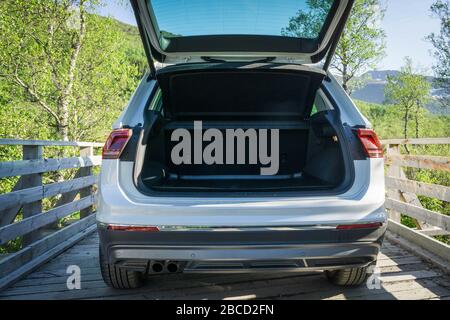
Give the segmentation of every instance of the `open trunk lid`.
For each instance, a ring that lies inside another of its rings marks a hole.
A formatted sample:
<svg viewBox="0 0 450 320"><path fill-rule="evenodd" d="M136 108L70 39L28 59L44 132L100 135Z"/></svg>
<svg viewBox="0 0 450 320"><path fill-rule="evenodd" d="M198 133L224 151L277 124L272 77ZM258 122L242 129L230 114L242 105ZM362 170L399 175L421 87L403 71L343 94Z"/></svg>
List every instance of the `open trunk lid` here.
<svg viewBox="0 0 450 320"><path fill-rule="evenodd" d="M161 90L165 116L172 119L202 119L209 116L234 119L234 117L244 117L249 120L264 117L272 120L281 119L305 119L310 115L317 91L327 74L322 70L306 66L268 63L228 62L226 63L201 63L172 65L158 70L156 76Z"/></svg>
<svg viewBox="0 0 450 320"><path fill-rule="evenodd" d="M153 59L170 64L211 60L266 60L304 64L318 62L328 55L327 60L332 55L353 4L354 0L325 0L321 1L303 0L283 0L279 1L257 0L236 1L232 0L131 0L141 34L152 69Z"/></svg>

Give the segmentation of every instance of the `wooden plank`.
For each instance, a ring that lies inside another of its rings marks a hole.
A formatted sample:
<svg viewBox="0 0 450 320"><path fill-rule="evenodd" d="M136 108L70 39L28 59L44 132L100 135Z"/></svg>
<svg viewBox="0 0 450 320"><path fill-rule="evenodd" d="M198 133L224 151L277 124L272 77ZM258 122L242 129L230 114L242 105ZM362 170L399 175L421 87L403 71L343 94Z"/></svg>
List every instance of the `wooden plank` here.
<svg viewBox="0 0 450 320"><path fill-rule="evenodd" d="M392 274L400 272L409 272L407 273L423 270L427 270L430 266L423 261L419 262L421 263L412 263L408 264L400 265L382 266L380 269L382 274Z"/></svg>
<svg viewBox="0 0 450 320"><path fill-rule="evenodd" d="M437 227L430 227L430 228L419 230L418 231L423 234L430 236L445 235L449 235L450 233L450 231L447 231Z"/></svg>
<svg viewBox="0 0 450 320"><path fill-rule="evenodd" d="M59 276L52 276L50 275L46 277L38 278L34 278L28 277L14 284L14 288L27 287L31 287L52 284L65 284L67 280L68 273L64 272ZM95 273L86 273L86 269L82 268L82 281L103 281L99 268L98 267L94 269L98 271ZM37 287L36 290L40 290ZM62 270L65 271L67 270Z"/></svg>
<svg viewBox="0 0 450 320"><path fill-rule="evenodd" d="M98 181L98 176L87 176L78 178L70 180L53 183L37 187L23 189L0 195L0 210L13 207L20 206L24 204L67 192L78 190L97 183Z"/></svg>
<svg viewBox="0 0 450 320"><path fill-rule="evenodd" d="M425 279L424 280L395 283L383 283L380 289L369 289L364 285L357 287L348 289L336 287L325 290L321 290L317 292L308 293L308 292L287 296L288 299L316 299L314 300L323 299L344 300L363 299L367 300L376 299L380 296L387 296L386 299L392 298L394 296L392 293L422 289L425 287L434 288L439 286L431 280ZM442 288L444 294L449 291Z"/></svg>
<svg viewBox="0 0 450 320"><path fill-rule="evenodd" d="M57 219L62 218L74 212L78 211L87 207L93 204L95 196L93 195L81 199L67 204L33 216L22 220L10 225L5 226L0 229L0 244L2 244L17 237L18 236L23 235L39 228L49 224Z"/></svg>
<svg viewBox="0 0 450 320"><path fill-rule="evenodd" d="M58 171L58 170L75 168L96 166L101 164L101 156L94 156L90 157L77 157L57 159L28 160L5 162L0 162L0 178L29 174L40 173L51 171Z"/></svg>
<svg viewBox="0 0 450 320"><path fill-rule="evenodd" d="M388 144L397 145L402 145L406 144L413 145L426 145L433 144L431 145L444 144L450 144L450 137L445 137L443 138L430 138L408 139L389 139L383 140L380 142L384 145L390 145Z"/></svg>
<svg viewBox="0 0 450 320"><path fill-rule="evenodd" d="M420 233L403 225L392 220L389 220L388 226L388 230L413 243L447 261L447 263L450 262L450 246L432 238L426 235Z"/></svg>
<svg viewBox="0 0 450 320"><path fill-rule="evenodd" d="M394 210L403 214L420 220L445 230L450 231L450 216L445 215L429 210L396 200L387 198L385 204L386 208Z"/></svg>
<svg viewBox="0 0 450 320"><path fill-rule="evenodd" d="M381 268L382 267L402 266L410 264L419 264L423 262L422 260L417 257L413 256L406 256L408 257L396 258L392 259L390 258L381 260L377 260L377 262L376 266Z"/></svg>
<svg viewBox="0 0 450 320"><path fill-rule="evenodd" d="M34 146L57 146L80 147L103 147L104 143L92 142L81 142L63 141L59 141L37 140L30 140L10 139L0 139L0 145L11 145Z"/></svg>
<svg viewBox="0 0 450 320"><path fill-rule="evenodd" d="M395 282L414 280L420 279L435 278L441 276L441 274L434 271L424 270L419 270L415 271L397 272L393 274L384 275L380 275L380 280L382 283Z"/></svg>
<svg viewBox="0 0 450 320"><path fill-rule="evenodd" d="M94 232L96 231L95 216L92 215L78 222L80 224L74 224L51 235L46 237L31 245L30 251L33 246L36 247L53 242L54 246L53 246L40 255L32 258L29 262L22 265L13 272L6 275L0 278L0 290L9 286L13 283L39 267L51 259ZM72 233L67 231L77 231L69 237L66 236ZM86 222L90 224L88 227L85 226ZM6 262L1 261L0 266ZM56 238L58 241L54 241Z"/></svg>
<svg viewBox="0 0 450 320"><path fill-rule="evenodd" d="M159 277L154 281L158 281L163 285L151 289L157 289L152 291L150 288L143 288L136 292L143 292L150 293L156 298L168 299L180 297L184 295L191 296L196 293L201 292L206 293L206 297L212 294L211 287L219 287L210 281L207 285L196 277L194 281L198 284L198 287L193 287L189 277L184 277L178 280L174 287L174 279L160 279L163 277ZM283 277L279 278L275 276L268 278L260 276L259 279L244 278L240 281L233 283L233 278L229 280L222 276L219 282L230 282L230 285L220 286L225 289L231 286L234 288L238 287L244 289L256 291L258 289L269 289L274 287L267 287L267 281L271 281L272 285L282 286L298 284L298 279L304 280L304 277ZM32 294L37 292L36 287L14 287L5 292L0 294L9 297L15 295ZM106 286L102 280L86 281L82 278L81 288L84 290L95 291L95 289L105 288ZM43 291L47 293L52 292L60 292L67 295L67 288L65 283L58 283L55 285L44 285ZM318 281L318 276L308 281ZM175 287L178 290L170 290ZM329 284L325 283L325 286L330 286ZM212 280L211 277L207 280ZM271 293L274 294L274 289Z"/></svg>
<svg viewBox="0 0 450 320"><path fill-rule="evenodd" d="M0 227L10 224L14 221L21 208L21 205L17 205L19 206L12 207L8 209L0 209ZM12 192L22 189L23 176L22 178L21 176L14 187L13 186ZM2 208L2 202L0 199L0 208Z"/></svg>
<svg viewBox="0 0 450 320"><path fill-rule="evenodd" d="M83 275L81 279L82 282L80 290L68 290L67 287L61 288L54 288L55 292L44 292L34 291L34 293L27 295L9 295L10 289L0 294L7 299L32 299L33 297L39 299L75 299L98 298L109 296L120 296L128 294L145 293L151 294L155 297L168 297L163 293L166 292L172 296L180 291L180 289L186 289L192 292L196 288L210 289L218 285L235 285L241 283L247 287L252 283L256 281L267 287L267 281L273 281L279 279L287 279L291 284L293 279L302 279L314 277L315 281L319 279L327 285L332 286L325 281L320 273L296 275L295 276L284 273L273 273L269 274L230 274L225 276L198 274L197 275L189 274L160 275L149 281L145 287L131 290L115 290L107 287L105 283L91 282L87 282L83 283Z"/></svg>
<svg viewBox="0 0 450 320"><path fill-rule="evenodd" d="M426 279L415 281L396 283L387 283L382 285L381 289L377 290L370 290L364 285L353 288L343 288L327 283L324 278L316 277L295 277L297 278L276 280L271 282L261 281L252 283L232 284L227 286L212 284L212 286L206 286L202 287L197 290L178 290L166 293L153 291L149 288L147 292L133 293L120 296L120 299L188 299L192 300L201 299L215 300L220 299L230 300L243 299L353 299L358 299L358 297L363 297L368 300L380 295L392 292L405 291L427 288L439 288L441 294L448 294L448 290L439 286L431 280ZM114 299L114 295L110 297L101 297L101 299Z"/></svg>
<svg viewBox="0 0 450 320"><path fill-rule="evenodd" d="M71 180L45 185L43 192L45 198L59 194L77 190L98 183L98 175L90 175L92 176L87 176L73 179Z"/></svg>
<svg viewBox="0 0 450 320"><path fill-rule="evenodd" d="M134 290L113 290L103 285L93 287L91 283L82 283L81 290L73 290L70 292L66 290L60 292L50 293L45 293L47 299L53 296L62 295L66 298L72 299L101 298L108 296L119 296L132 294L143 293L150 295L154 298L160 298L164 299L178 297L182 296L186 294L190 295L198 290L206 291L210 292L219 286L227 287L240 285L247 288L251 287L255 287L255 281L261 287L267 287L272 282L281 282L285 285L288 283L293 283L301 284L300 280L318 282L330 286L323 278L322 273L306 274L293 276L291 275L271 273L273 274L249 274L213 276L211 275L193 275L183 274L179 276L171 276L165 275L156 277L148 282L146 287ZM307 288L314 288L312 285ZM7 291L4 295L8 295Z"/></svg>
<svg viewBox="0 0 450 320"><path fill-rule="evenodd" d="M444 271L445 273L450 274L450 265L448 261L432 253L418 245L412 241L403 238L397 234L393 233L388 230L386 233L386 239L405 249L437 267Z"/></svg>
<svg viewBox="0 0 450 320"><path fill-rule="evenodd" d="M441 170L445 171L450 172L450 157L439 156L417 155L408 155L393 154L385 156L385 161L386 165L390 165L394 164L398 166L419 168L420 169L424 169Z"/></svg>
<svg viewBox="0 0 450 320"><path fill-rule="evenodd" d="M208 299L212 300L221 299L231 300L240 299L260 299L287 298L301 294L303 299L310 299L310 297L321 299L332 297L341 293L345 297L366 296L366 299L371 299L372 296L394 291L405 291L411 289L407 287L423 288L425 280L420 280L422 283L410 282L406 282L383 285L382 290L370 290L364 285L358 288L339 288L327 282L321 274L314 274L316 275L298 276L289 278L259 279L236 282L232 281L227 283L223 280L226 276L221 277L215 281L212 278L203 282L203 285L192 287L183 287L179 284L190 280L185 279L174 285L164 281L160 278L153 280L156 282L154 285L150 284L145 288L138 291L128 291L110 292L101 288L96 288L87 283L82 289L86 287L85 297L99 299L109 298L132 299ZM160 283L164 286L170 285L176 288L176 290L160 289ZM81 296L75 297L69 292L61 292L65 297L78 298ZM438 285L428 280L429 286L433 288L438 287ZM447 294L448 290L442 288L440 294Z"/></svg>
<svg viewBox="0 0 450 320"><path fill-rule="evenodd" d="M241 286L215 286L213 291L205 286L202 291L196 291L192 294L188 291L174 292L170 295L153 294L152 292L131 295L120 296L120 299L188 299L192 300L201 299L215 300L220 299L228 300L269 299L305 299L309 300L330 299L357 299L360 297L369 300L384 294L397 291L405 291L423 288L424 285L428 285L432 288L439 286L429 280L421 280L421 283L414 282L410 282L392 285L390 284L383 285L381 289L377 290L370 290L364 285L353 288L340 288L327 283L324 279L305 279L292 279L290 283L286 281L277 281L273 283L261 283L258 287L254 286L249 287ZM448 293L448 290L442 289L442 294ZM114 297L107 297L106 299L114 299Z"/></svg>
<svg viewBox="0 0 450 320"><path fill-rule="evenodd" d="M427 287L415 286L415 288L405 288L401 290L397 290L393 291L388 291L380 290L376 292L368 293L362 296L352 297L349 299L356 300L426 300L439 297L442 295L448 294L448 290L435 284L431 284L429 288ZM346 296L339 298L347 300Z"/></svg>
<svg viewBox="0 0 450 320"><path fill-rule="evenodd" d="M442 295L449 294L447 289L437 286L430 289L426 288L421 288L414 290L407 290L399 291L392 293L387 292L387 293L382 294L374 296L373 299L380 300L426 300L438 298ZM367 299L363 297L362 299Z"/></svg>
<svg viewBox="0 0 450 320"><path fill-rule="evenodd" d="M73 201L74 201L80 192L80 190L73 190L68 192L62 193L61 197L58 200L55 206L56 207L64 205ZM58 227L58 220L47 226L49 228L57 229ZM82 173L81 169L80 167L75 174L74 178L77 179L81 177Z"/></svg>
<svg viewBox="0 0 450 320"><path fill-rule="evenodd" d="M19 251L10 255L6 258L0 261L0 278L1 278L19 268L23 265L38 257L67 239L88 228L96 223L95 216L93 215L78 221L45 237L30 245L23 248Z"/></svg>
<svg viewBox="0 0 450 320"><path fill-rule="evenodd" d="M431 184L415 181L404 179L400 179L393 177L388 176L385 177L386 187L389 188L396 189L421 195L439 199L445 201L450 202L450 188L445 186Z"/></svg>
<svg viewBox="0 0 450 320"><path fill-rule="evenodd" d="M243 299L271 299L275 298L314 299L336 299L341 298L348 299L363 296L370 300L372 296L400 290L408 290L412 287L421 288L423 284L421 285L415 282L396 284L387 283L382 285L382 288L378 290L374 289L370 290L364 285L353 288L340 288L325 282L324 279L315 279L315 281L308 279L302 279L299 282L297 278L292 280L283 282L279 281L261 286L242 286L218 287L212 292L207 286L200 291L192 292L196 295L189 294L190 292L185 293L185 299L224 299L228 300ZM172 297L165 296L164 298L183 298L180 293L174 292Z"/></svg>

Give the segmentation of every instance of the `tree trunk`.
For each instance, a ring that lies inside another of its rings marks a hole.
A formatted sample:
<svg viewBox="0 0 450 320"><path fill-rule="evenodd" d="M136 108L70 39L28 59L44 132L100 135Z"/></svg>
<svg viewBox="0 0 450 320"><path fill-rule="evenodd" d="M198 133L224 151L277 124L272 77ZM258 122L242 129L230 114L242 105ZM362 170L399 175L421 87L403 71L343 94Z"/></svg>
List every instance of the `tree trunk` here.
<svg viewBox="0 0 450 320"><path fill-rule="evenodd" d="M342 85L344 90L348 93L349 93L348 82L348 81L347 65L343 63L342 79Z"/></svg>
<svg viewBox="0 0 450 320"><path fill-rule="evenodd" d="M68 126L69 122L69 104L73 89L75 75L75 71L78 58L82 45L85 34L85 26L86 28L84 1L82 0L79 7L80 21L79 33L73 46L73 50L70 59L68 74L68 81L65 87L62 91L61 96L59 103L60 121L59 127L58 127L60 136L63 141L69 141L69 130Z"/></svg>
<svg viewBox="0 0 450 320"><path fill-rule="evenodd" d="M416 108L415 115L415 137L418 138L419 138L419 108L421 107L417 106Z"/></svg>
<svg viewBox="0 0 450 320"><path fill-rule="evenodd" d="M409 111L409 107L406 107L404 117L404 138L407 139L408 139L408 127Z"/></svg>
<svg viewBox="0 0 450 320"><path fill-rule="evenodd" d="M347 83L347 81L343 82L343 89L348 93L349 93L349 89Z"/></svg>

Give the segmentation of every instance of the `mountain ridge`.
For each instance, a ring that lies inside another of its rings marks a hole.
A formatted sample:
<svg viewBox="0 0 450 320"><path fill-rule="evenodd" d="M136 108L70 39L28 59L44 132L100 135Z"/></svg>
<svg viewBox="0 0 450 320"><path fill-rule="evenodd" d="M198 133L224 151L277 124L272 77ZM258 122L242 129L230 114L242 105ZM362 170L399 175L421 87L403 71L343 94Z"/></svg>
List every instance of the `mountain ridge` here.
<svg viewBox="0 0 450 320"><path fill-rule="evenodd" d="M388 77L391 76L397 76L401 72L397 70L372 70L365 73L359 78L363 80L363 86L355 90L350 96L355 99L370 103L381 104L385 104L385 96L384 92ZM450 107L445 108L439 103L438 98L442 93L442 89L438 88L434 86L434 77L430 76L425 76L426 80L432 84L431 97L431 101L424 107L434 114L450 114Z"/></svg>

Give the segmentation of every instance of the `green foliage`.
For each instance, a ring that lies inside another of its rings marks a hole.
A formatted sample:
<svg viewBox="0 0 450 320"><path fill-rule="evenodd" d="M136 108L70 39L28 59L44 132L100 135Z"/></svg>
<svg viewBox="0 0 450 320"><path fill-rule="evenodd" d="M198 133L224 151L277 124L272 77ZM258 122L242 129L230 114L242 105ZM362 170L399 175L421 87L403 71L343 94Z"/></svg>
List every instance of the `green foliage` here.
<svg viewBox="0 0 450 320"><path fill-rule="evenodd" d="M360 84L354 81L355 77L359 75L370 68L374 68L384 55L385 45L384 41L385 37L385 32L378 26L378 22L383 19L385 10L382 8L379 0L356 0L349 19L339 42L332 64L332 66L341 73L343 78L342 82L345 90L350 93L354 89Z"/></svg>
<svg viewBox="0 0 450 320"><path fill-rule="evenodd" d="M318 34L320 34L321 29L334 1L335 0L308 0L307 5L308 9L304 11L299 9L296 16L290 18L289 23L287 27L281 30L281 34L285 36L292 36L302 38L308 38L312 39L316 38Z"/></svg>
<svg viewBox="0 0 450 320"><path fill-rule="evenodd" d="M450 103L450 2L445 0L436 0L431 7L432 14L440 19L440 32L430 34L427 38L433 45L435 49L434 56L437 62L433 67L436 77L436 86L444 91L441 98L442 105L447 108Z"/></svg>
<svg viewBox="0 0 450 320"><path fill-rule="evenodd" d="M421 75L414 72L411 58L405 58L405 65L403 66L399 75L394 77L390 76L388 78L388 82L385 88L385 96L387 97L387 101L393 103L398 106L398 107L403 119L403 136L405 139L409 137L408 130L408 124L410 120L414 120L415 126L414 135L417 139L420 135L420 125L423 121L425 113L424 107L430 99L430 94L431 86L424 76Z"/></svg>
<svg viewBox="0 0 450 320"><path fill-rule="evenodd" d="M13 0L0 3L0 25L2 37L0 44L0 92L12 92L5 95L0 102L2 106L8 108L9 119L1 118L0 127L26 128L29 120L21 120L21 111L26 106L42 119L38 122L42 126L48 128L53 139L86 140L103 140L112 121L120 114L146 67L145 56L135 28L119 23L112 19L100 17L90 13L99 5L99 1L86 0L82 1L74 0L51 1L45 0ZM23 132L15 132L12 137L29 137ZM16 108L17 103L21 108Z"/></svg>
<svg viewBox="0 0 450 320"><path fill-rule="evenodd" d="M356 77L375 65L384 55L385 43L384 45L385 33L377 24L383 18L385 9L382 7L379 0L356 0L349 18L336 50L332 63L332 67L338 71L342 77L343 88L350 93L359 83L355 82ZM308 10L300 10L295 17L291 18L287 27L282 30L282 35L299 37L314 38L319 33L324 20L334 0L307 0Z"/></svg>
<svg viewBox="0 0 450 320"><path fill-rule="evenodd" d="M145 73L148 68L148 62L143 49L140 37L138 30L135 26L128 25L118 21L112 20L112 23L116 26L114 26L121 34L123 42L123 47L125 51L126 60L128 64L137 68L137 72L135 76L135 80L137 80Z"/></svg>
<svg viewBox="0 0 450 320"><path fill-rule="evenodd" d="M385 105L373 104L361 101L355 100L357 107L370 122L380 138L384 139L393 138L403 138L403 121L401 108L399 106L391 105ZM445 137L450 136L450 116L446 115L434 115L422 109L423 114L423 118L421 122L421 136L426 137ZM415 122L408 122L408 135L412 135L415 131ZM422 154L427 154L428 150L423 150Z"/></svg>

